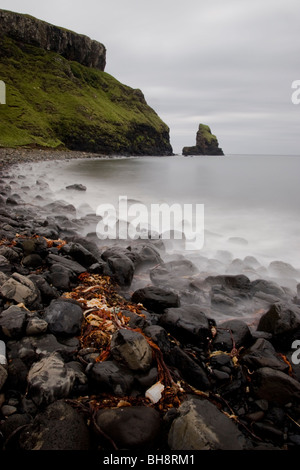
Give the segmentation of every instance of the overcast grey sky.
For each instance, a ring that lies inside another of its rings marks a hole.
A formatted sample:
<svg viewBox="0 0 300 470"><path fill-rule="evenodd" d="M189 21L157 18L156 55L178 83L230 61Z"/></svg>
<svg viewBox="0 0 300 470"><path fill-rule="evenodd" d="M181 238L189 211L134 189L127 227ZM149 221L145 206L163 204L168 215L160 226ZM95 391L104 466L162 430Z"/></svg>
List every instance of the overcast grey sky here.
<svg viewBox="0 0 300 470"><path fill-rule="evenodd" d="M90 0L0 0L0 8L30 14L40 19L86 35L104 44L107 49L107 62L106 71L125 84L142 90L148 103L170 127L171 142L174 152L181 153L183 146L194 145L199 122L209 125L226 154L300 154L300 106L292 103L292 82L300 79L300 0Z"/></svg>

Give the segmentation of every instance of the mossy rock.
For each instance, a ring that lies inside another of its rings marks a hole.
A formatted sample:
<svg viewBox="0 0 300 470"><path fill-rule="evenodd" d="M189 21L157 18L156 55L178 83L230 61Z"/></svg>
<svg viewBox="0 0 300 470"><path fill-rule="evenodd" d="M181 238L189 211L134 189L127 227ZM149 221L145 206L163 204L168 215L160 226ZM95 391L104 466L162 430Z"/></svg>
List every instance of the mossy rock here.
<svg viewBox="0 0 300 470"><path fill-rule="evenodd" d="M216 136L212 134L211 130L209 126L204 124L200 124L198 130L196 138L196 146L188 147L184 147L182 153L187 156L188 155L224 155L223 150L219 146L218 140Z"/></svg>

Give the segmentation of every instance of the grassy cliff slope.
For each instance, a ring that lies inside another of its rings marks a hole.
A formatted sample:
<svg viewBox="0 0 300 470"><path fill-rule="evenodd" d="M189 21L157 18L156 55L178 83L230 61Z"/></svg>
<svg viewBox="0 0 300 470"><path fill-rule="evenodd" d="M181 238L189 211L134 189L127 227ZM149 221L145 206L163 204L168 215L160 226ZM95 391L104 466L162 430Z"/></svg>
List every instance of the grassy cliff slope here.
<svg viewBox="0 0 300 470"><path fill-rule="evenodd" d="M172 150L169 140L169 128L147 104L141 91L133 89L122 84L106 72L71 61L52 51L47 51L39 47L21 42L6 35L0 35L0 79L6 83L6 105L0 105L0 147L31 147L62 148L111 154L156 155L170 155Z"/></svg>

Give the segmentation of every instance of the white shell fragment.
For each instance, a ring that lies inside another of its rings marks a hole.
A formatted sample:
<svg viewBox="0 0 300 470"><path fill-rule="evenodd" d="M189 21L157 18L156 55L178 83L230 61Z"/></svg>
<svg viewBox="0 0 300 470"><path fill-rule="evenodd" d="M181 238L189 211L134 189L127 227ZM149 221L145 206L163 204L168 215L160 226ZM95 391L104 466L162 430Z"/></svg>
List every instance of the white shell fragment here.
<svg viewBox="0 0 300 470"><path fill-rule="evenodd" d="M4 342L2 341L0 341L0 363L1 365L5 365L7 364L6 353L6 346Z"/></svg>
<svg viewBox="0 0 300 470"><path fill-rule="evenodd" d="M161 399L163 390L165 389L164 385L159 382L153 385L153 386L146 391L145 396L146 398L150 399L151 402L155 404L156 403Z"/></svg>

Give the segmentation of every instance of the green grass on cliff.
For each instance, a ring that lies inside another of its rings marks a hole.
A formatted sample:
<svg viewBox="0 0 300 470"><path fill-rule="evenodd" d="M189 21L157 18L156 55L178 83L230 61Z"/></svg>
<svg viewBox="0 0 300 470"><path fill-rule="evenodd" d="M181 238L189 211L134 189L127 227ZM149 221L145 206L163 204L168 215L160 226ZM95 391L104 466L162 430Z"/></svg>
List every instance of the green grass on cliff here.
<svg viewBox="0 0 300 470"><path fill-rule="evenodd" d="M204 124L200 124L199 127L199 131L201 132L201 136L202 138L208 145L212 143L217 141L217 137L211 133L211 130L209 126Z"/></svg>
<svg viewBox="0 0 300 470"><path fill-rule="evenodd" d="M158 153L158 149L172 150L169 143L169 130L156 113L147 104L140 90L135 90L122 84L106 72L86 67L76 62L72 62L55 53L36 47L18 43L4 36L0 38L0 79L6 83L6 105L0 105L0 147L30 147L65 148L95 152L145 154Z"/></svg>

